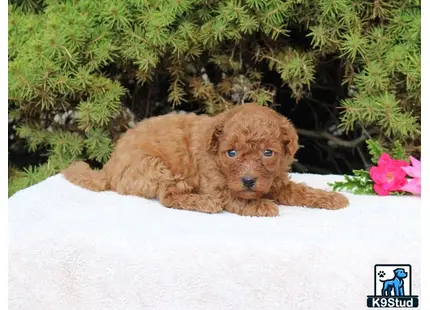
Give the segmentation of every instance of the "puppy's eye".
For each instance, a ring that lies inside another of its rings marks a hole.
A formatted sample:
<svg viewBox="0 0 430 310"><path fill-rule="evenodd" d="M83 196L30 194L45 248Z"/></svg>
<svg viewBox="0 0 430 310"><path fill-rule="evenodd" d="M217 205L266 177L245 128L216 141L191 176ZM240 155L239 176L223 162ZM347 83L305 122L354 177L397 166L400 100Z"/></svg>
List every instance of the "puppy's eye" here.
<svg viewBox="0 0 430 310"><path fill-rule="evenodd" d="M265 157L272 157L273 155L273 151L269 149L266 149L263 154Z"/></svg>
<svg viewBox="0 0 430 310"><path fill-rule="evenodd" d="M235 157L237 154L235 150L229 150L226 152L228 157Z"/></svg>

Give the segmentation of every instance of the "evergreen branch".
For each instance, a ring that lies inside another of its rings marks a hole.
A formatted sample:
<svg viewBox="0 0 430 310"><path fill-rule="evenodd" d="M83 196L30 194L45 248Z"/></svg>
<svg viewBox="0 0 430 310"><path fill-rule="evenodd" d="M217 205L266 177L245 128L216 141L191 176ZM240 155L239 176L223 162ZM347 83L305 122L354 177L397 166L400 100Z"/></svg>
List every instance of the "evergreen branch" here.
<svg viewBox="0 0 430 310"><path fill-rule="evenodd" d="M327 132L321 131L317 131L302 129L298 128L297 131L299 135L315 138L320 139L325 139L332 142L334 144L343 147L350 148L354 148L358 146L360 144L369 139L368 134L372 135L377 133L378 131L375 129L369 130L367 134L363 133L360 137L350 141L341 139Z"/></svg>

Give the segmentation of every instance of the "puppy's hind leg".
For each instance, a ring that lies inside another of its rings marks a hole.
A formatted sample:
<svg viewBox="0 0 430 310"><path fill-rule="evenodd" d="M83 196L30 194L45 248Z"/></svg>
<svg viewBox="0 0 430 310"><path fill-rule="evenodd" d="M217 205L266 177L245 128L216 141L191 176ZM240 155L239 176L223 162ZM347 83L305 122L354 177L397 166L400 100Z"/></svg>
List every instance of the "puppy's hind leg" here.
<svg viewBox="0 0 430 310"><path fill-rule="evenodd" d="M112 189L123 195L131 195L138 196L150 199L159 198L161 203L166 207L180 209L210 213L222 212L223 208L222 201L216 197L211 195L196 194L193 187L185 181L172 173L172 172L163 162L160 158L149 156L145 156L136 160L129 159L118 163L113 162L105 166L112 176L111 185Z"/></svg>
<svg viewBox="0 0 430 310"><path fill-rule="evenodd" d="M158 158L150 156L137 157L132 153L124 155L122 161L117 160L109 162L105 165L105 170L112 176L111 181L111 188L122 195L130 195L153 199L158 197L160 187L160 183L170 172L163 162Z"/></svg>

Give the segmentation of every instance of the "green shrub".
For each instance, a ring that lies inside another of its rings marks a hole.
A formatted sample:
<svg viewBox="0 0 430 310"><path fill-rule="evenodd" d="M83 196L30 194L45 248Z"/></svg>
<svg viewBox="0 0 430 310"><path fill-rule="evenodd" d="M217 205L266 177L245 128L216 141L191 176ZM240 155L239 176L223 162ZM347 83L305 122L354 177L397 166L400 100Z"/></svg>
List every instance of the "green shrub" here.
<svg viewBox="0 0 430 310"><path fill-rule="evenodd" d="M172 105L179 105L183 102L195 102L203 107L206 113L214 114L226 109L232 104L253 101L263 104L272 104L275 90L262 85L262 65L279 74L284 84L290 88L292 96L298 102L311 92L320 63L340 58L344 86L355 91L351 96L340 101L342 126L347 131L358 127L379 129L376 139L388 145L397 139L412 152L419 143L420 77L420 2L416 0L314 0L129 0L125 1L105 0L98 1L86 0L28 0L12 1L9 7L9 119L15 123L18 137L24 139L28 152L42 151L48 154L46 163L9 174L9 194L40 181L62 169L75 159L89 159L102 164L106 161L119 134L133 124L133 115L122 103L129 93L122 81L128 78L143 87L167 76L169 83L167 101ZM299 29L312 42L309 47L289 43L288 39L291 29ZM223 73L219 79L212 81L199 71L210 63Z"/></svg>

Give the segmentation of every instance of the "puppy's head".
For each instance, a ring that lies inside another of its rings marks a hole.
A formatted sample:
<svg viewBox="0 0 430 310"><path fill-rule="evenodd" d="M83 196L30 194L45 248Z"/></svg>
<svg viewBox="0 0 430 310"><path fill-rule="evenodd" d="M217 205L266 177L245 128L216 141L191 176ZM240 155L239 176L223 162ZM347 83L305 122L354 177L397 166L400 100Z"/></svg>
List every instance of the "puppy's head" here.
<svg viewBox="0 0 430 310"><path fill-rule="evenodd" d="M269 191L275 178L283 175L293 161L294 156L298 148L298 137L295 129L287 119L269 108L251 104L246 104L227 111L215 117L209 135L207 150L216 154L216 161L222 173L225 177L228 187L235 196L245 199L254 199L259 198Z"/></svg>

